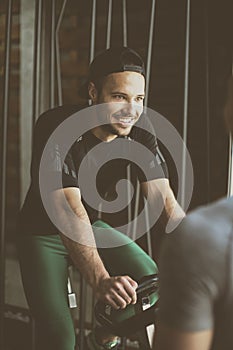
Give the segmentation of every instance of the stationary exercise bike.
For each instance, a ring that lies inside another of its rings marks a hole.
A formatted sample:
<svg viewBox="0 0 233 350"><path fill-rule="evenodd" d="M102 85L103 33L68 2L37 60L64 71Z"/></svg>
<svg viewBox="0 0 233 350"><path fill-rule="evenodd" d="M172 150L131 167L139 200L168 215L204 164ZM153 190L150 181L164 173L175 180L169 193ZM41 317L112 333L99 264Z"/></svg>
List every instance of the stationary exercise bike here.
<svg viewBox="0 0 233 350"><path fill-rule="evenodd" d="M126 349L124 344L126 337L134 335L138 342L140 350L150 350L151 348L149 339L146 328L148 326L155 323L156 315L158 308L158 283L159 281L157 273L153 275L145 276L140 281L138 287L136 291L137 295L137 302L134 307L135 313L124 319L120 320L113 316L112 310L111 306L107 305L102 302L97 302L95 309L95 316L100 325L106 329L110 333L120 336L122 339L123 346L122 349ZM116 317L118 311L114 311Z"/></svg>

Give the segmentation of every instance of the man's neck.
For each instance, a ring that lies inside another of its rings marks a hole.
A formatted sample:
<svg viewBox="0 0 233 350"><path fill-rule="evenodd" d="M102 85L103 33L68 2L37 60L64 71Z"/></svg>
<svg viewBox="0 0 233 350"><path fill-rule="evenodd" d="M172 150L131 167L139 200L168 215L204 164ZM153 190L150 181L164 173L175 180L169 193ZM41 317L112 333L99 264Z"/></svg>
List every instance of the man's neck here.
<svg viewBox="0 0 233 350"><path fill-rule="evenodd" d="M104 142L110 142L119 136L117 135L115 135L110 132L99 126L96 127L91 130L91 131L97 138Z"/></svg>

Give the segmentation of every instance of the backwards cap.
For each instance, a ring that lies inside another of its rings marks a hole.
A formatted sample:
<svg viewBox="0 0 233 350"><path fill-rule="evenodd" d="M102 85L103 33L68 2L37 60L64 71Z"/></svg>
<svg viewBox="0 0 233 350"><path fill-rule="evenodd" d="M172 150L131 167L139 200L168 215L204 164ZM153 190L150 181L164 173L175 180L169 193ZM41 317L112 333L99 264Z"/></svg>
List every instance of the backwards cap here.
<svg viewBox="0 0 233 350"><path fill-rule="evenodd" d="M92 62L89 67L89 72L87 81L82 85L79 91L79 94L81 97L88 98L88 85L90 81L96 82L97 80L106 76L109 74L118 72L131 71L136 72L145 76L145 70L144 63L142 59L139 54L132 49L125 47L115 48L110 48L102 52L94 58Z"/></svg>

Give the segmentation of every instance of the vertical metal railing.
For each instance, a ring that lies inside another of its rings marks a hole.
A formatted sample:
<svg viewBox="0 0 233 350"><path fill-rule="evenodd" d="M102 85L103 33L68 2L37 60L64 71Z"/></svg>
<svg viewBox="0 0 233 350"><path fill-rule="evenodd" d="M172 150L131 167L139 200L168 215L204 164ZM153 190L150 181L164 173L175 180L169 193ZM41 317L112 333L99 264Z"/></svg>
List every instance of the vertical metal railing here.
<svg viewBox="0 0 233 350"><path fill-rule="evenodd" d="M153 41L154 28L155 18L155 7L156 3L155 0L152 0L151 11L150 26L149 35L148 46L147 59L146 78L146 92L144 104L146 107L148 103L149 87L150 82L151 64L152 55Z"/></svg>
<svg viewBox="0 0 233 350"><path fill-rule="evenodd" d="M132 193L131 186L129 183L127 186L127 203L129 203L128 207L127 208L127 214L128 222L127 235L130 235L131 228L132 216L132 206L130 202L131 196L132 198ZM126 173L127 171L126 175L128 182L132 183L131 182L131 166L130 164L127 166Z"/></svg>
<svg viewBox="0 0 233 350"><path fill-rule="evenodd" d="M20 142L19 146L20 160L19 158L20 166L20 207L23 202L30 183L30 163L32 147L31 146L32 140L33 108L32 104L33 94L34 58L35 49L34 51L35 29L35 19L36 1L21 0L20 3L20 74L19 88L20 106L19 131Z"/></svg>
<svg viewBox="0 0 233 350"><path fill-rule="evenodd" d="M186 176L186 152L187 138L188 116L188 110L189 88L189 66L190 44L190 10L191 0L187 0L186 21L186 31L185 52L185 69L184 88L184 92L183 121L183 142L184 144L182 152L182 161L181 194L181 203L180 203L183 208L185 207L185 198Z"/></svg>
<svg viewBox="0 0 233 350"><path fill-rule="evenodd" d="M86 309L86 291L87 287L86 282L82 275L80 273L80 306L79 311L80 309L79 316L79 342L80 350L85 350L84 346L85 328Z"/></svg>
<svg viewBox="0 0 233 350"><path fill-rule="evenodd" d="M209 4L208 0L206 0L205 3L205 58L206 80L206 145L207 153L206 160L207 182L207 204L210 200L210 98L209 75L209 15L208 10L209 10L208 6Z"/></svg>
<svg viewBox="0 0 233 350"><path fill-rule="evenodd" d="M52 0L51 7L51 34L50 57L50 108L53 108L55 105L55 38L55 31L56 11L56 5L55 0Z"/></svg>
<svg viewBox="0 0 233 350"><path fill-rule="evenodd" d="M152 54L154 35L155 18L156 14L156 1L152 0L151 7L151 12L150 25L149 34L148 45L147 58L146 79L146 92L144 104L146 108L147 104L148 106L149 90L150 80L151 68ZM147 229L146 236L148 250L148 254L152 257L152 250L151 235L149 219L147 203L145 199L144 201L145 211L145 221Z"/></svg>
<svg viewBox="0 0 233 350"><path fill-rule="evenodd" d="M92 9L91 29L91 33L90 48L90 52L89 61L91 62L93 60L95 52L95 41L96 23L96 0L93 0Z"/></svg>
<svg viewBox="0 0 233 350"><path fill-rule="evenodd" d="M112 0L109 0L108 12L107 23L106 41L106 49L109 49L110 48L111 38L111 34L112 18Z"/></svg>
<svg viewBox="0 0 233 350"><path fill-rule="evenodd" d="M42 21L42 14L43 0L37 0L36 3L35 21L35 25L34 56L34 66L33 87L33 99L32 103L33 107L33 112L32 116L33 120L32 127L34 127L35 122L40 113L40 91L41 83L40 78L41 56L41 43Z"/></svg>
<svg viewBox="0 0 233 350"><path fill-rule="evenodd" d="M148 252L148 254L151 258L153 255L152 245L151 238L150 221L149 215L148 204L146 200L144 200L145 210L145 216L146 232L146 236Z"/></svg>
<svg viewBox="0 0 233 350"><path fill-rule="evenodd" d="M134 218L132 230L131 239L135 241L137 237L136 233L137 231L137 216L139 212L140 193L140 185L138 180L136 184L135 195L135 201L134 214Z"/></svg>
<svg viewBox="0 0 233 350"><path fill-rule="evenodd" d="M128 45L127 34L127 13L126 0L122 0L123 14L123 46L127 46Z"/></svg>
<svg viewBox="0 0 233 350"><path fill-rule="evenodd" d="M228 165L228 181L227 194L228 196L232 196L233 194L233 147L232 134L230 131L229 136L229 153L228 160L229 158ZM231 75L233 78L233 56L232 59L232 66ZM232 98L232 96L228 97L231 98Z"/></svg>
<svg viewBox="0 0 233 350"><path fill-rule="evenodd" d="M229 146L228 167L228 179L227 194L228 196L232 196L233 194L233 183L232 179L233 173L233 162L232 141L232 137L230 132L229 137Z"/></svg>
<svg viewBox="0 0 233 350"><path fill-rule="evenodd" d="M63 2L60 13L58 19L55 32L56 39L55 37L56 55L56 64L57 70L56 74L57 80L58 102L58 104L60 107L63 103L62 89L61 74L60 52L59 45L59 31L64 14L67 2L67 0L63 0Z"/></svg>
<svg viewBox="0 0 233 350"><path fill-rule="evenodd" d="M1 189L0 187L1 195L1 230L0 265L0 349L4 349L4 315L5 293L5 247L6 225L6 173L7 151L7 128L8 124L9 102L9 89L10 67L11 38L12 24L12 8L13 2L12 0L8 0L7 5L7 10L5 32L5 43L4 74L3 97L3 115L1 135L2 160L1 169Z"/></svg>

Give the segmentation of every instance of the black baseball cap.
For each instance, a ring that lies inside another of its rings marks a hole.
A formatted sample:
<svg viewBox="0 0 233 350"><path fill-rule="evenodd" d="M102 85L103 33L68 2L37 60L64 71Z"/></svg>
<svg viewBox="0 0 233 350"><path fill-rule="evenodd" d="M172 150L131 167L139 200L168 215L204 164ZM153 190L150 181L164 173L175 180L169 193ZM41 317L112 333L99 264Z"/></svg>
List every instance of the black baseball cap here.
<svg viewBox="0 0 233 350"><path fill-rule="evenodd" d="M137 52L130 48L122 46L124 47L118 47L110 48L104 51L97 55L91 63L89 67L89 72L88 77L85 83L81 87L79 91L79 95L84 98L89 98L88 91L88 85L90 81L94 82L101 78L105 77L109 74L118 72L129 71L137 72L145 76L145 68L143 60Z"/></svg>

